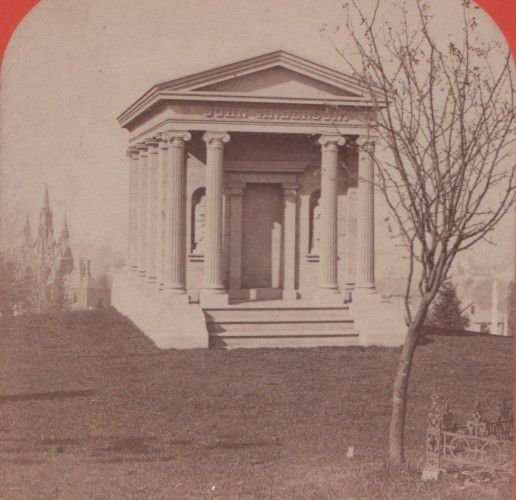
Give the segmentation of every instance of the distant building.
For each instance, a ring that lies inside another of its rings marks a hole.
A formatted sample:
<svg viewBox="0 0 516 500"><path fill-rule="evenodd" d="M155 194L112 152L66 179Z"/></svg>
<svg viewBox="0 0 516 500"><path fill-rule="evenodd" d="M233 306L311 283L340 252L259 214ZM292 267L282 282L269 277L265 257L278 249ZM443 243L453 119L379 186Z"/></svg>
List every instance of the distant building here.
<svg viewBox="0 0 516 500"><path fill-rule="evenodd" d="M18 270L18 280L26 289L25 294L29 308L39 312L56 305L69 309L84 309L109 306L110 302L109 297L109 287L100 289L90 270L90 262L80 258L76 266L70 243L70 236L66 216L57 243L54 235L53 216L49 201L48 188L45 188L44 199L40 214L37 238L33 242L29 219L27 215L23 232L22 247L19 255Z"/></svg>
<svg viewBox="0 0 516 500"><path fill-rule="evenodd" d="M492 288L491 309L482 309L478 307L473 303L468 306L470 319L471 319L470 330L497 335L510 336L511 333L508 328L508 315L500 311L498 295L498 283L495 279L492 283Z"/></svg>

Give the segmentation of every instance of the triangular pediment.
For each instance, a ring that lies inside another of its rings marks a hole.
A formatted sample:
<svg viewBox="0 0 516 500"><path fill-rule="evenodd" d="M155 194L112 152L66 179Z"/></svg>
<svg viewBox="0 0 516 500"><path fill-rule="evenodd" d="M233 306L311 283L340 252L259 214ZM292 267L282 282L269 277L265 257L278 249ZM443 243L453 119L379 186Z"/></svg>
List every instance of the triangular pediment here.
<svg viewBox="0 0 516 500"><path fill-rule="evenodd" d="M362 87L352 78L344 74L283 51L279 51L248 59L160 84L156 88L163 93L187 92L193 94L213 93L243 95L263 97L310 98L318 99L331 98L362 98L366 93Z"/></svg>
<svg viewBox="0 0 516 500"><path fill-rule="evenodd" d="M323 105L365 107L382 102L383 96L379 94L372 100L370 90L363 87L353 78L345 74L284 51L276 51L165 82L154 86L119 117L119 121L124 127L159 103L174 101L212 101L256 102L282 104Z"/></svg>
<svg viewBox="0 0 516 500"><path fill-rule="evenodd" d="M191 91L210 92L223 92L264 96L279 97L320 98L336 96L357 96L357 94L292 70L278 65L274 67L252 72L248 74L231 78L205 86L196 87Z"/></svg>

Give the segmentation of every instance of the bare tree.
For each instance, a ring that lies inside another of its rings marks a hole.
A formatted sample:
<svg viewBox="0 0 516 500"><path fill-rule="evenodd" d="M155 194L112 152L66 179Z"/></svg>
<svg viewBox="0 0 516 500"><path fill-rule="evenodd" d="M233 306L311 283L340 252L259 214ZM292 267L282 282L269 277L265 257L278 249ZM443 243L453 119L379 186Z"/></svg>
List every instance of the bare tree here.
<svg viewBox="0 0 516 500"><path fill-rule="evenodd" d="M368 91L373 107L368 124L371 134L379 138L386 150L381 163L375 160L377 175L377 188L383 195L397 223L398 235L407 251L409 264L405 296L407 331L394 382L389 440L389 459L392 464L404 463L404 433L407 403L407 389L417 340L431 304L444 281L457 254L486 238L512 205L514 196L512 147L515 137L514 89L512 79L512 56L497 42L485 42L480 39L474 5L468 0L462 0L462 19L458 19L455 33L443 43L436 33L429 5L422 0L411 2L415 16L411 15L406 4L398 5L399 23L385 21L394 18L391 4L386 17L381 14L386 2L378 0L371 12L366 13L356 0L351 0L346 9L345 33L350 44L345 50L337 48L350 67L354 76ZM418 304L411 304L409 298L413 289L418 289Z"/></svg>

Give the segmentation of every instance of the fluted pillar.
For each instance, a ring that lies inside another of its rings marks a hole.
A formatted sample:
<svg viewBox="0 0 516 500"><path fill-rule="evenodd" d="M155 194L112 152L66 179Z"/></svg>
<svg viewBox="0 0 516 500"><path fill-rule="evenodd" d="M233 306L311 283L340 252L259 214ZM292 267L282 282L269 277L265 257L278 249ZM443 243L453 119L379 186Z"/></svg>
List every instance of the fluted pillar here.
<svg viewBox="0 0 516 500"><path fill-rule="evenodd" d="M158 170L157 181L158 185L157 192L157 233L156 256L156 263L157 267L156 274L156 281L158 290L162 290L165 281L166 273L166 219L167 205L166 207L167 193L168 142L163 139L162 134L160 134L158 139L159 143L158 152Z"/></svg>
<svg viewBox="0 0 516 500"><path fill-rule="evenodd" d="M358 180L358 240L357 263L358 267L357 284L358 289L374 291L375 287L374 268L374 159L375 143L373 139L365 136L360 136L357 140L357 145L359 149Z"/></svg>
<svg viewBox="0 0 516 500"><path fill-rule="evenodd" d="M296 270L297 239L296 234L297 204L299 186L296 184L283 184L283 202L284 206L283 223L283 290L282 295L283 299L297 299L297 293L295 284Z"/></svg>
<svg viewBox="0 0 516 500"><path fill-rule="evenodd" d="M229 186L230 223L230 256L229 279L229 286L230 290L236 290L241 289L242 244L242 220L243 196L244 184Z"/></svg>
<svg viewBox="0 0 516 500"><path fill-rule="evenodd" d="M146 272L147 232L147 222L146 218L147 214L147 187L148 183L147 176L148 172L147 168L148 164L148 147L142 143L137 145L139 151L138 176L138 213L137 217L138 223L138 238L137 247L138 277L145 280Z"/></svg>
<svg viewBox="0 0 516 500"><path fill-rule="evenodd" d="M167 295L181 295L187 298L185 282L186 262L186 181L185 142L191 139L191 134L186 131L168 131L162 134L162 140L168 143L166 210L165 223L166 227L165 274L165 280L163 291Z"/></svg>
<svg viewBox="0 0 516 500"><path fill-rule="evenodd" d="M203 137L207 147L206 166L206 232L207 242L204 263L204 281L200 296L201 301L214 300L227 301L227 293L224 287L223 272L223 154L224 144L230 140L228 133L206 132ZM223 297L212 299L216 295L222 295Z"/></svg>
<svg viewBox="0 0 516 500"><path fill-rule="evenodd" d="M138 234L138 214L139 192L139 175L138 171L139 167L138 148L132 147L127 150L127 155L129 158L129 213L128 236L128 252L129 276L135 276L137 272L138 262L137 258Z"/></svg>
<svg viewBox="0 0 516 500"><path fill-rule="evenodd" d="M345 143L345 139L338 135L322 135L318 141L321 146L322 157L321 162L321 242L319 269L319 277L318 286L314 296L316 300L323 302L331 296L339 296L337 265L338 252L337 247L337 240L338 236L337 229L338 211L337 198L338 176L338 147Z"/></svg>
<svg viewBox="0 0 516 500"><path fill-rule="evenodd" d="M148 173L147 177L148 181L147 190L147 230L146 275L146 283L152 285L156 285L157 262L156 255L157 233L157 188L158 160L158 141L155 139L150 139L145 142L148 148L148 165L147 169Z"/></svg>

